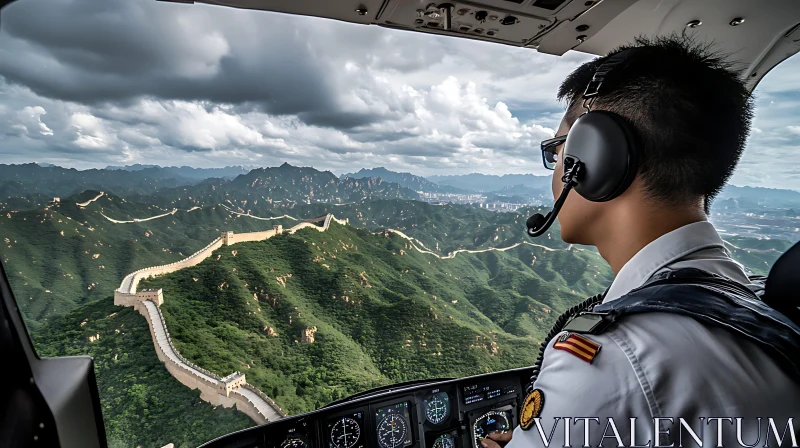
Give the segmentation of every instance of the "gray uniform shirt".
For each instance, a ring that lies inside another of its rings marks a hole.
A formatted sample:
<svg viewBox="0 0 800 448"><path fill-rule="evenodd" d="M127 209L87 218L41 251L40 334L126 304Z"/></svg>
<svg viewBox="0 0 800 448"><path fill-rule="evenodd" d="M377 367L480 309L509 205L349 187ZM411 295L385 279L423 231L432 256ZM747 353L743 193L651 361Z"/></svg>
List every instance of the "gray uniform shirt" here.
<svg viewBox="0 0 800 448"><path fill-rule="evenodd" d="M704 325L689 317L666 313L648 313L628 316L600 335L586 335L602 347L590 364L568 352L552 348L558 336L545 349L541 372L534 386L545 395L539 424L526 431L517 426L507 448L526 448L544 446L603 446L609 447L626 446L697 446L696 439L705 447L728 446L777 446L775 432L784 439L783 446L797 446L800 441L800 384L777 366L775 362L756 345L728 331ZM615 300L643 283L660 270L693 267L724 276L755 289L742 266L731 258L713 225L707 222L697 222L682 227L662 236L639 251L620 271L609 289L604 302ZM790 416L797 420L796 443L786 425ZM769 417L773 418L775 429L770 426ZM742 428L737 435L737 424Z"/></svg>

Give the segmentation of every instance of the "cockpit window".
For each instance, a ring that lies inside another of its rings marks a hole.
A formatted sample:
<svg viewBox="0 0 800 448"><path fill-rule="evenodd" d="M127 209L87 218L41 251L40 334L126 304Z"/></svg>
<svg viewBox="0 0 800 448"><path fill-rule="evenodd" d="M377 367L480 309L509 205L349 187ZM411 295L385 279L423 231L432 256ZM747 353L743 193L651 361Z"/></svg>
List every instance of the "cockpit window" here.
<svg viewBox="0 0 800 448"><path fill-rule="evenodd" d="M747 147L737 169L726 188L714 203L710 219L729 242L729 248L751 269L762 272L771 264L769 260L757 261L747 258L758 250L785 250L785 246L780 241L797 242L800 238L800 181L795 173L794 162L800 142L800 129L797 125L797 107L800 103L800 81L793 74L800 66L800 58L793 56L776 67L761 80L754 92L756 104L755 114ZM742 249L733 246L744 238L759 241L755 246Z"/></svg>
<svg viewBox="0 0 800 448"><path fill-rule="evenodd" d="M109 446L194 446L240 429L309 411L370 389L407 381L468 376L532 365L546 333L561 312L608 287L614 274L595 249L562 243L556 226L535 242L525 235L525 220L553 200L550 174L539 159L540 142L554 137L564 109L554 99L559 82L574 68L591 57L573 52L559 58L524 49L301 17L147 0L22 0L4 9L0 40L0 257L39 357L90 355L94 360ZM758 109L747 151L730 184L712 204L710 217L733 256L755 274L766 274L779 255L800 237L800 186L795 160L800 141L798 57L769 72L756 91ZM451 420L448 394L438 391L425 398L426 418L434 424ZM347 440L348 431L368 415L358 411L330 420L331 436ZM387 425L410 420L407 400L377 410ZM481 417L488 429L503 426L501 418ZM411 436L404 433L395 446L408 446Z"/></svg>

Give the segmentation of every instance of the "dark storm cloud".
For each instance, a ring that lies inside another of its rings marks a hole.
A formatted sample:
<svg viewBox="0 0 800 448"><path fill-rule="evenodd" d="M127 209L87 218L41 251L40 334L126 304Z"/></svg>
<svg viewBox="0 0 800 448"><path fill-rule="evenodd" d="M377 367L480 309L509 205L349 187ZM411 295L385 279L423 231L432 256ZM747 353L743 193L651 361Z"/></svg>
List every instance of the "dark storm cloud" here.
<svg viewBox="0 0 800 448"><path fill-rule="evenodd" d="M387 143L383 146L393 154L404 156L444 157L456 155L459 151L460 146L460 142L455 139L443 139L435 141L401 140Z"/></svg>
<svg viewBox="0 0 800 448"><path fill-rule="evenodd" d="M400 119L414 112L414 104L402 100L388 85L377 81L374 73L405 75L433 70L445 63L464 69L494 72L486 79L523 75L529 71L534 52L501 46L385 29L375 26L353 26L327 20L209 6L132 0L22 0L4 9L0 31L0 73L7 81L28 87L38 95L101 108L108 104L121 107L134 104L140 99L203 101L208 108L223 103L271 115L293 116L309 125L351 130ZM438 79L424 75L404 81L417 88L429 89L453 71L444 67ZM486 91L501 96L502 89L485 82L481 84ZM136 124L138 116L121 123ZM492 61L492 53L502 64ZM108 112L93 110L101 116Z"/></svg>
<svg viewBox="0 0 800 448"><path fill-rule="evenodd" d="M397 130L364 128L362 129L355 129L350 132L350 136L353 140L361 142L371 142L375 141L386 142L394 142L419 136L417 134L405 129Z"/></svg>
<svg viewBox="0 0 800 448"><path fill-rule="evenodd" d="M341 105L339 79L331 76L331 60L312 45L309 35L298 23L295 17L217 8L199 9L190 5L118 0L93 1L89 0L25 0L12 5L3 11L1 32L4 45L0 51L0 74L10 81L27 86L39 95L86 104L121 101L147 96L165 99L202 100L218 103L253 103L266 113L278 115L297 115L311 124L345 128L362 125L377 119L376 114L347 112Z"/></svg>

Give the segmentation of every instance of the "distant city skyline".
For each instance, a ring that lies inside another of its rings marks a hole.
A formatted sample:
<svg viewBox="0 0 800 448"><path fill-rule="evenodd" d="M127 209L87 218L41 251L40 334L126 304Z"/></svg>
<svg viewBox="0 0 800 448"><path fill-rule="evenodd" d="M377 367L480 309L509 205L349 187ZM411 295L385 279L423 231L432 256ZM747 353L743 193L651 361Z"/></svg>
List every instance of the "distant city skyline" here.
<svg viewBox="0 0 800 448"><path fill-rule="evenodd" d="M594 56L573 52L557 57L515 47L312 18L200 5L175 4L142 0L20 0L4 9L0 38L0 162L9 163L43 162L74 168L103 168L109 165L149 164L211 168L232 165L277 166L285 162L340 174L377 167L424 176L439 174L551 174L542 167L538 142L553 135L564 107L555 101L556 87L571 70ZM768 73L755 92L757 108L749 145L731 184L800 190L800 77L800 57L794 57Z"/></svg>

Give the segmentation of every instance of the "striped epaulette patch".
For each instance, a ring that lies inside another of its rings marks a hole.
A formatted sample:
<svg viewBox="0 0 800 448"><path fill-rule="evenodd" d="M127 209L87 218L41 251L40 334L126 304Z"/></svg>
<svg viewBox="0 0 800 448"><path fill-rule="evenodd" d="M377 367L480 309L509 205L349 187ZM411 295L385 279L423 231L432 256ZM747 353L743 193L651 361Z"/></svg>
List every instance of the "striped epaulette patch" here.
<svg viewBox="0 0 800 448"><path fill-rule="evenodd" d="M555 349L566 351L575 356L588 363L591 363L596 355L600 351L601 345L581 335L573 333L566 333L559 337L553 347Z"/></svg>

